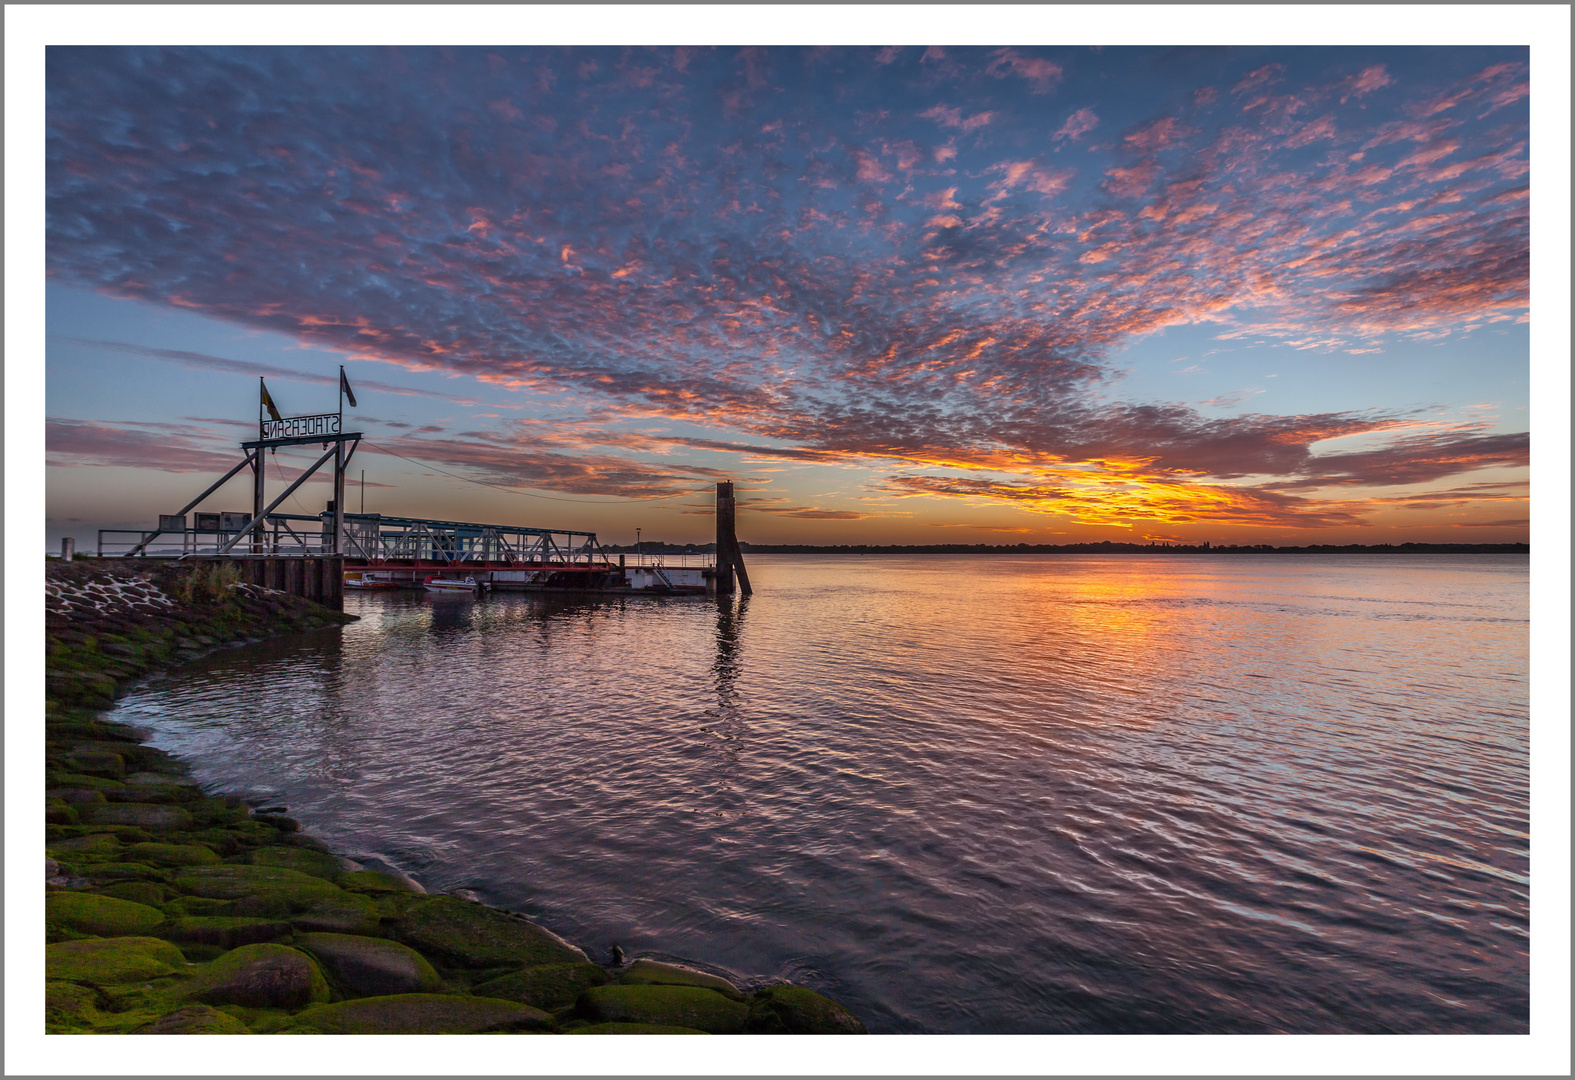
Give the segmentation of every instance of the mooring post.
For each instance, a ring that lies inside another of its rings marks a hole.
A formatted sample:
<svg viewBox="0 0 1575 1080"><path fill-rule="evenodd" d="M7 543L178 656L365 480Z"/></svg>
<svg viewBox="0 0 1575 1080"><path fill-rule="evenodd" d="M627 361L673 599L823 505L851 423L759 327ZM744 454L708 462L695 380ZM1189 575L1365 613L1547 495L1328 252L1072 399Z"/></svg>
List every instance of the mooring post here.
<svg viewBox="0 0 1575 1080"><path fill-rule="evenodd" d="M61 554L60 558L62 562L70 562L74 560L75 542L73 537L63 537Z"/></svg>
<svg viewBox="0 0 1575 1080"><path fill-rule="evenodd" d="M744 595L748 596L752 592L736 536L735 521L735 501L732 482L725 481L717 483L717 546L716 591L720 594L732 594L735 589L735 575Z"/></svg>

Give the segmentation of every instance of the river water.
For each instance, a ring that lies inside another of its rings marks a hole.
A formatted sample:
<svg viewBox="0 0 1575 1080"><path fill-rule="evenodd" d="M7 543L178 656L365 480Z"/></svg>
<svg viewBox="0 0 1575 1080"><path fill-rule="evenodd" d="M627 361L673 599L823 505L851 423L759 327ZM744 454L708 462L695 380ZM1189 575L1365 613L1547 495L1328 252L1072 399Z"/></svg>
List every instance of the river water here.
<svg viewBox="0 0 1575 1080"><path fill-rule="evenodd" d="M117 708L119 718L154 729L156 744L187 757L200 781L275 801L339 851L408 872L432 891L458 890L534 917L603 960L614 941L627 953L681 958L749 982L790 978L846 1002L877 1032L1526 1032L1528 1025L1528 559L1516 556L752 556L753 598L571 601L499 594L476 600L399 593L351 596L349 627L213 655L140 685Z"/></svg>

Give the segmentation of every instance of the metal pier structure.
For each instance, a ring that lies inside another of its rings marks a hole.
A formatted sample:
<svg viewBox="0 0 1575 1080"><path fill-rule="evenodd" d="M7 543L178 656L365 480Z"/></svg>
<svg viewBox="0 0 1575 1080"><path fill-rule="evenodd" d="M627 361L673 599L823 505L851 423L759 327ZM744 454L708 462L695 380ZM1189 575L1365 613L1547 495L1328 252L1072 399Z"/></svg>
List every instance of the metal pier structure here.
<svg viewBox="0 0 1575 1080"><path fill-rule="evenodd" d="M160 515L156 530L100 530L98 556L232 561L249 581L342 608L343 587L424 588L431 579L471 578L480 589L671 594L751 592L734 528L735 507L732 482L717 483L717 555L656 556L637 554L632 561L606 552L592 532L350 513L344 510L345 476L363 433L343 431L343 403L357 404L341 367L339 412L282 418L261 381L258 438L240 443L243 459L175 514ZM280 446L320 445L323 454L270 502L265 499L264 452ZM334 496L319 515L278 513L283 501L332 460ZM196 507L249 466L252 472L252 508L245 512L194 512Z"/></svg>

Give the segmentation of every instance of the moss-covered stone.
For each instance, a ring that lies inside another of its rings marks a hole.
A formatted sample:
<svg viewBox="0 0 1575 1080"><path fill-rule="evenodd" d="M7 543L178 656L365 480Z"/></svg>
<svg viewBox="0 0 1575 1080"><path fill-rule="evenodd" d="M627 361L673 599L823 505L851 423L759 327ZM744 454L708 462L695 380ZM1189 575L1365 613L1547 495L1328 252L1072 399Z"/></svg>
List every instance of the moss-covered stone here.
<svg viewBox="0 0 1575 1080"><path fill-rule="evenodd" d="M171 919L192 916L230 915L235 901L213 898L186 896L177 896L161 905L161 910Z"/></svg>
<svg viewBox="0 0 1575 1080"><path fill-rule="evenodd" d="M200 844L183 844L150 842L130 845L126 850L127 858L133 861L142 862L162 867L186 867L218 865L221 859L212 849Z"/></svg>
<svg viewBox="0 0 1575 1080"><path fill-rule="evenodd" d="M163 871L143 863L121 862L78 862L74 860L60 859L62 866L72 868L88 880L99 886L126 881L145 881L163 883L168 880L168 875Z"/></svg>
<svg viewBox="0 0 1575 1080"><path fill-rule="evenodd" d="M634 962L621 976L619 981L626 984L685 985L702 987L714 990L738 1001L745 1001L745 996L734 984L723 978L683 966L643 959Z"/></svg>
<svg viewBox="0 0 1575 1080"><path fill-rule="evenodd" d="M136 1034L247 1034L251 1031L242 1021L224 1012L205 1005L198 1004L186 1006L151 1023L136 1029Z"/></svg>
<svg viewBox="0 0 1575 1080"><path fill-rule="evenodd" d="M342 874L338 858L329 854L303 847L274 845L258 848L250 853L249 861L252 865L283 868L329 880L338 879Z"/></svg>
<svg viewBox="0 0 1575 1080"><path fill-rule="evenodd" d="M750 1015L749 1006L732 1000L713 990L696 986L652 985L610 985L589 989L581 997L578 1008L589 1019L596 1023L633 1023L692 1028L715 1034L734 1034L743 1032Z"/></svg>
<svg viewBox="0 0 1575 1080"><path fill-rule="evenodd" d="M304 952L280 944L249 944L227 952L208 964L194 976L191 992L197 999L212 1005L232 1005L252 1009L277 1009L291 1011L310 1005L328 1003L331 991L316 962Z"/></svg>
<svg viewBox="0 0 1575 1080"><path fill-rule="evenodd" d="M151 882L130 881L111 884L98 889L100 894L154 907L160 907L168 897L168 891L163 885Z"/></svg>
<svg viewBox="0 0 1575 1080"><path fill-rule="evenodd" d="M63 763L72 770L87 775L120 778L125 774L125 760L120 754L111 752L84 751L67 757Z"/></svg>
<svg viewBox="0 0 1575 1080"><path fill-rule="evenodd" d="M78 1033L90 1031L104 1023L106 1018L99 1008L98 996L91 987L63 981L47 981L46 985L45 1034Z"/></svg>
<svg viewBox="0 0 1575 1080"><path fill-rule="evenodd" d="M344 888L373 894L392 893L418 893L413 884L395 876L376 871L362 870L342 874L337 883Z"/></svg>
<svg viewBox="0 0 1575 1080"><path fill-rule="evenodd" d="M586 960L583 953L533 924L475 903L450 896L433 896L413 904L392 926L394 936L428 955L459 967L478 969L509 966L524 967Z"/></svg>
<svg viewBox="0 0 1575 1080"><path fill-rule="evenodd" d="M56 933L59 928L102 937L117 937L146 935L166 919L158 908L127 900L81 892L59 892L46 897L46 932L52 940L57 940Z"/></svg>
<svg viewBox="0 0 1575 1080"><path fill-rule="evenodd" d="M594 963L565 963L535 966L478 984L472 988L475 994L514 1001L550 1012L572 1006L585 990L606 984L609 980L607 973Z"/></svg>
<svg viewBox="0 0 1575 1080"><path fill-rule="evenodd" d="M45 948L47 978L101 987L159 978L177 973L185 968L186 959L176 946L167 941L145 936L109 937L49 944Z"/></svg>
<svg viewBox="0 0 1575 1080"><path fill-rule="evenodd" d="M780 985L767 988L754 996L749 1005L749 1031L757 1033L780 1034L867 1034L867 1029L851 1012L831 999L802 987L787 985Z"/></svg>
<svg viewBox="0 0 1575 1080"><path fill-rule="evenodd" d="M56 857L79 858L100 855L106 857L120 858L124 848L118 837L109 833L91 833L62 839L47 844L47 851Z"/></svg>
<svg viewBox="0 0 1575 1080"><path fill-rule="evenodd" d="M178 889L197 896L238 901L234 913L256 916L304 912L319 902L344 898L350 895L323 879L285 868L226 865L185 870L174 875L169 882ZM243 899L248 902L244 911L240 903Z"/></svg>
<svg viewBox="0 0 1575 1080"><path fill-rule="evenodd" d="M655 1024L633 1023L604 1023L584 1025L565 1030L563 1034L607 1034L622 1035L669 1034L688 1035L709 1033L698 1029Z"/></svg>
<svg viewBox="0 0 1575 1080"><path fill-rule="evenodd" d="M318 901L305 912L293 917L291 921L296 928L304 931L362 935L372 934L379 929L381 914L377 905L370 897L346 892L339 896Z"/></svg>
<svg viewBox="0 0 1575 1080"><path fill-rule="evenodd" d="M465 995L407 994L403 995L364 998L309 1008L298 1014L281 1033L364 1034L469 1034L493 1031L517 1031L549 1029L552 1019L542 1011L508 1001Z"/></svg>
<svg viewBox="0 0 1575 1080"><path fill-rule="evenodd" d="M96 825L119 824L158 830L188 827L192 822L191 816L185 809L175 806L130 802L84 806L81 816L85 822Z"/></svg>
<svg viewBox="0 0 1575 1080"><path fill-rule="evenodd" d="M353 997L394 995L435 992L441 988L442 980L427 960L413 949L393 941L362 936L332 933L308 933L297 936L297 944L315 957L337 984Z"/></svg>
<svg viewBox="0 0 1575 1080"><path fill-rule="evenodd" d="M256 943L274 941L291 935L292 929L288 921L228 916L188 916L173 919L159 930L159 935L183 945L190 944L214 946L227 950Z"/></svg>

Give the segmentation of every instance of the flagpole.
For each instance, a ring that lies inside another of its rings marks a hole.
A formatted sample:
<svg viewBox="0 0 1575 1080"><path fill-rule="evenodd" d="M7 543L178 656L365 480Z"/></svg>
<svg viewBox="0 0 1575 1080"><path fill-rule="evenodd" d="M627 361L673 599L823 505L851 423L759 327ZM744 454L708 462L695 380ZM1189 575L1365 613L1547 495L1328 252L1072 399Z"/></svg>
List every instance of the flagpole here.
<svg viewBox="0 0 1575 1080"><path fill-rule="evenodd" d="M345 377L343 365L340 365L340 373L341 377L338 384L339 402L338 410L341 420L341 430L342 428L342 419Z"/></svg>

